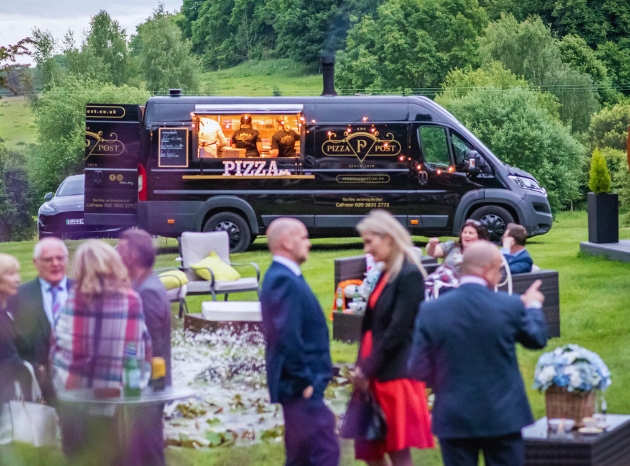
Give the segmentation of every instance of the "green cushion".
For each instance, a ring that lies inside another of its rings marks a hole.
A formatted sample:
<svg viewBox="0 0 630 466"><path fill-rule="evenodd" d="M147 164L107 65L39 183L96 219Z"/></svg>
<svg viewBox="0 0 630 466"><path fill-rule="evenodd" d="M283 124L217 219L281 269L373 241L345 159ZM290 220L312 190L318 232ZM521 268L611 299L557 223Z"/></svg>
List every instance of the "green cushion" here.
<svg viewBox="0 0 630 466"><path fill-rule="evenodd" d="M167 290L179 288L181 286L188 283L188 278L184 272L180 270L169 270L159 274L158 277L164 286Z"/></svg>
<svg viewBox="0 0 630 466"><path fill-rule="evenodd" d="M211 269L214 274L215 280L220 281L232 281L240 279L241 275L232 267L221 260L215 252L211 252L210 255L198 263L191 265L191 267L198 276L206 280L212 279L210 273L207 269Z"/></svg>

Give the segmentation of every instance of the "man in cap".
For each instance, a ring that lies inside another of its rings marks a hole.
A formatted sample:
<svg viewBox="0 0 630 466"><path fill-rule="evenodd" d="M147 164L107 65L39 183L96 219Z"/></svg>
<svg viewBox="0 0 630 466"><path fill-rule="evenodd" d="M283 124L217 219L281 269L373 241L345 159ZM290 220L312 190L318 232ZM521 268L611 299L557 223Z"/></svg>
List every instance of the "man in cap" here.
<svg viewBox="0 0 630 466"><path fill-rule="evenodd" d="M297 157L297 153L295 149L295 143L300 141L300 136L293 130L289 126L285 118L278 118L277 121L279 129L272 137L271 148L270 153L271 157Z"/></svg>
<svg viewBox="0 0 630 466"><path fill-rule="evenodd" d="M240 127L232 136L232 148L246 149L245 156L248 157L259 157L262 150L262 142L258 131L252 128L252 117L248 115L243 115L240 120Z"/></svg>

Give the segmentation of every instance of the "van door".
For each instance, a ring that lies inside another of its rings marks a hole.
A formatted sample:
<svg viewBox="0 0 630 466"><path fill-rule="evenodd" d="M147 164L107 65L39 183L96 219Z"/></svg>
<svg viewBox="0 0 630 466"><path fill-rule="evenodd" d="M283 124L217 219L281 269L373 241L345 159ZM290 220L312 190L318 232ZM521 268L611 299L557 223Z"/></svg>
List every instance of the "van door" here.
<svg viewBox="0 0 630 466"><path fill-rule="evenodd" d="M85 185L84 224L132 226L137 225L138 172L141 108L137 105L87 104L86 109Z"/></svg>
<svg viewBox="0 0 630 466"><path fill-rule="evenodd" d="M452 234L454 215L463 196L471 190L483 187L466 174L468 149L470 147L466 141L447 127L429 124L414 124L411 139L412 152L418 156L417 164L414 168L415 176L410 178L414 191L410 194L408 210L410 221L414 221L425 234L437 235L444 234Z"/></svg>
<svg viewBox="0 0 630 466"><path fill-rule="evenodd" d="M386 209L400 221L403 225L407 225L407 203L409 168L407 156L408 142L407 137L407 123L363 123L319 125L315 127L315 161L312 171L316 174L317 187L314 192L315 202L315 227L321 234L348 235L356 235L355 225L374 208Z"/></svg>

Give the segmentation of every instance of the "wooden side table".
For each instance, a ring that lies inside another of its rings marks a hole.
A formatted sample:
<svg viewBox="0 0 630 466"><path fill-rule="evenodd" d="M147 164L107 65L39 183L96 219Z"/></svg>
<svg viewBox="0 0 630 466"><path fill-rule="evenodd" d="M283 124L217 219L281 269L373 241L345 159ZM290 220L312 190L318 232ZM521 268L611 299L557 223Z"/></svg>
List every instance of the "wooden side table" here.
<svg viewBox="0 0 630 466"><path fill-rule="evenodd" d="M563 434L549 433L547 425L547 418L543 417L530 426L525 427L522 431L526 447L526 466L626 466L630 464L630 415L620 415L610 414L606 416L606 421L609 426L602 433L594 435L581 434L576 430Z"/></svg>

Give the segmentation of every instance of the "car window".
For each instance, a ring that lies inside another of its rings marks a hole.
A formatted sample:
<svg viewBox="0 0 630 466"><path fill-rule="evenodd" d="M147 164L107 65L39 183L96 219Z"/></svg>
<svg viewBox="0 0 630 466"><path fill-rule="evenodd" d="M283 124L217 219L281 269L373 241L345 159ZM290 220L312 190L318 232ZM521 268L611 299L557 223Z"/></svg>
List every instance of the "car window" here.
<svg viewBox="0 0 630 466"><path fill-rule="evenodd" d="M465 140L455 133L451 132L451 139L452 141L455 160L456 170L460 172L466 171L469 154L472 148Z"/></svg>
<svg viewBox="0 0 630 466"><path fill-rule="evenodd" d="M447 140L446 129L438 126L423 126L419 128L419 135L425 163L433 167L446 168L450 165L450 159Z"/></svg>
<svg viewBox="0 0 630 466"><path fill-rule="evenodd" d="M60 186L55 195L56 196L63 196L84 195L84 180L83 176L78 178L67 178Z"/></svg>

